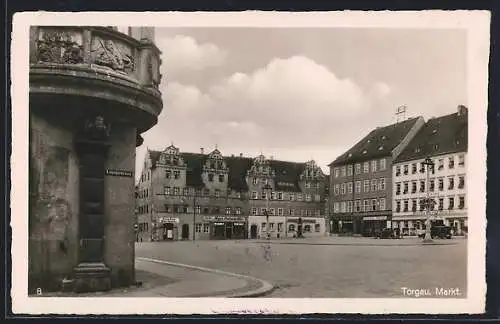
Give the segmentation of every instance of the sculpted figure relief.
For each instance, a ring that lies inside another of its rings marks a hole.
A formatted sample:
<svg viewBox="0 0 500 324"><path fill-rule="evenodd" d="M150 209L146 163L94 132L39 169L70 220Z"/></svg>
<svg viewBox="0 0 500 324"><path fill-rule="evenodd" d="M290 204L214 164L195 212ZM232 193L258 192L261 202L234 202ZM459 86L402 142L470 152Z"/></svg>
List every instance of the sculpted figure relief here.
<svg viewBox="0 0 500 324"><path fill-rule="evenodd" d="M37 41L37 63L46 63L77 64L83 62L83 53L82 46L72 40L70 33L65 31L46 31L43 35L41 39Z"/></svg>
<svg viewBox="0 0 500 324"><path fill-rule="evenodd" d="M108 67L114 70L123 72L133 70L134 66L134 62L132 57L127 54L122 54L118 49L112 40L98 40L98 48L94 50L96 52L94 63L99 65Z"/></svg>

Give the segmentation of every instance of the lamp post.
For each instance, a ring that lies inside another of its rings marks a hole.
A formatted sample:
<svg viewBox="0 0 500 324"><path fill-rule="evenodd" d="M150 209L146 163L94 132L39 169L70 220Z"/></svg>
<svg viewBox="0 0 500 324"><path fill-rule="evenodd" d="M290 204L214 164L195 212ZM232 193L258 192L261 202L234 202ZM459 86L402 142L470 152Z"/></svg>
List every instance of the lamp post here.
<svg viewBox="0 0 500 324"><path fill-rule="evenodd" d="M268 240L270 239L269 224L269 204L272 187L267 183L266 183L263 188L263 189L266 193L266 214L265 212L266 220L266 235Z"/></svg>
<svg viewBox="0 0 500 324"><path fill-rule="evenodd" d="M428 243L432 242L431 231L430 211L431 203L429 186L430 180L430 171L434 166L434 162L429 158L427 158L421 163L426 166L426 170L427 174L426 179L426 191L425 210L426 220L425 235L423 241L424 243Z"/></svg>

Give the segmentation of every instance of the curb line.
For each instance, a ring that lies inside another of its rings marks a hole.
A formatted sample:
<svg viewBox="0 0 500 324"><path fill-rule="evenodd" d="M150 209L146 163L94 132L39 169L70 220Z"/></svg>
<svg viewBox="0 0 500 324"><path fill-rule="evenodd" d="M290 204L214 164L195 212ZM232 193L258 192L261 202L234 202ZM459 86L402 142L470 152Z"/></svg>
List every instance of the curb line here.
<svg viewBox="0 0 500 324"><path fill-rule="evenodd" d="M422 243L422 242L411 244L380 244L358 243L311 243L303 242L299 243L283 242L272 242L262 241L258 241L254 243L262 244L267 243L271 244L294 245L306 245L329 246L372 246L377 247L375 246L392 247L412 246L443 245L454 245L459 244L455 242L449 243Z"/></svg>
<svg viewBox="0 0 500 324"><path fill-rule="evenodd" d="M261 287L253 290L241 293L230 294L222 297L225 298L239 298L258 297L263 296L269 293L276 288L268 282L261 279L250 276L233 273L220 270L185 264L150 258L138 257L137 256L136 260L145 261L162 264L184 268L213 273L221 275L234 277L242 279L249 281L256 281L260 283Z"/></svg>

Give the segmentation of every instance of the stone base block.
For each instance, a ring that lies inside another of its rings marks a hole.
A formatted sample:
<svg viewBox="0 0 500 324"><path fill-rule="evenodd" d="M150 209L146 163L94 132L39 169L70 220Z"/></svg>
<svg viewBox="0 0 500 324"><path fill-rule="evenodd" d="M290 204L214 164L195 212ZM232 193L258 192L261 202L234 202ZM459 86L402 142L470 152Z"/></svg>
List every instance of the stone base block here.
<svg viewBox="0 0 500 324"><path fill-rule="evenodd" d="M111 286L110 269L102 263L82 263L77 266L74 270L73 291L78 293L106 291L111 290Z"/></svg>

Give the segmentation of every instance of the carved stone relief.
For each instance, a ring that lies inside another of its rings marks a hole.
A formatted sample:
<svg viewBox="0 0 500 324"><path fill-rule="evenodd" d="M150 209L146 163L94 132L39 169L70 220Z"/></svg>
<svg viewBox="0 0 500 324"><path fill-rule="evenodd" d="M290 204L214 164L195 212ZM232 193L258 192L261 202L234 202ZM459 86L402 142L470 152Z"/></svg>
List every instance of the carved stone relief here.
<svg viewBox="0 0 500 324"><path fill-rule="evenodd" d="M94 37L92 43L91 55L93 59L94 64L109 68L118 72L129 73L133 71L135 67L135 61L131 48L119 42L109 39L105 39L98 37Z"/></svg>
<svg viewBox="0 0 500 324"><path fill-rule="evenodd" d="M147 64L148 80L147 84L156 87L158 87L161 81L161 76L159 66L160 68L160 62L159 58L150 53L147 58Z"/></svg>
<svg viewBox="0 0 500 324"><path fill-rule="evenodd" d="M36 59L38 63L77 64L83 62L83 51L81 34L75 32L62 30L42 30L39 39L37 40Z"/></svg>

